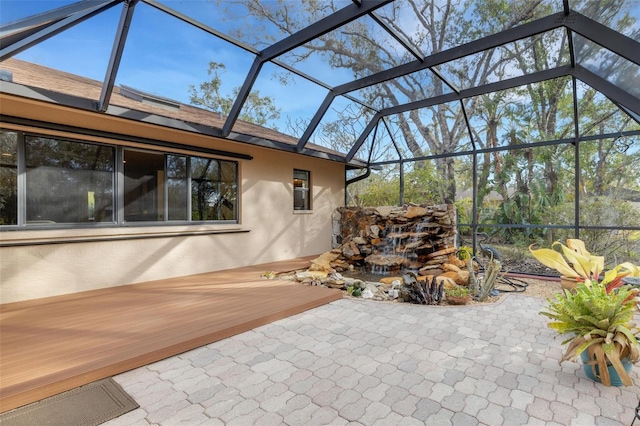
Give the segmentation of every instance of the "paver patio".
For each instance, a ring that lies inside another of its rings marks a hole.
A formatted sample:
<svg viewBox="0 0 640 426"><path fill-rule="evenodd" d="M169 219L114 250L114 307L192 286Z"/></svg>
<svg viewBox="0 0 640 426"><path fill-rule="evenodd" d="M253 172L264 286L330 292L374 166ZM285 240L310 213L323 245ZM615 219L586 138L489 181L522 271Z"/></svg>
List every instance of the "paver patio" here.
<svg viewBox="0 0 640 426"><path fill-rule="evenodd" d="M557 364L562 352L561 342L546 325L548 319L538 314L544 303L544 299L522 295L505 295L498 303L460 307L424 306L343 299L147 366L114 377L139 404L140 408L111 421L107 425L297 425L448 425L627 425L631 423L638 400L638 384L627 388L606 387L587 378L578 363ZM637 366L631 376L638 383Z"/></svg>

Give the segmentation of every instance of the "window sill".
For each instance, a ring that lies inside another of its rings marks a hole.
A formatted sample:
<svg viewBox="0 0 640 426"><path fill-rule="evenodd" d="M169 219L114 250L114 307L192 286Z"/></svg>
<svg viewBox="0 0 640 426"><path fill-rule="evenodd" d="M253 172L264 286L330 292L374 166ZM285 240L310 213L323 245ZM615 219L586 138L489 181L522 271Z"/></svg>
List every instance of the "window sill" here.
<svg viewBox="0 0 640 426"><path fill-rule="evenodd" d="M293 212L294 216L295 214L300 215L304 215L313 214L313 210L294 210Z"/></svg>
<svg viewBox="0 0 640 426"><path fill-rule="evenodd" d="M188 236L250 232L249 228L244 230L239 224L222 225L218 224L210 225L153 226L88 229L31 230L20 230L0 233L0 247L40 245L61 244L124 240L159 238L166 238Z"/></svg>

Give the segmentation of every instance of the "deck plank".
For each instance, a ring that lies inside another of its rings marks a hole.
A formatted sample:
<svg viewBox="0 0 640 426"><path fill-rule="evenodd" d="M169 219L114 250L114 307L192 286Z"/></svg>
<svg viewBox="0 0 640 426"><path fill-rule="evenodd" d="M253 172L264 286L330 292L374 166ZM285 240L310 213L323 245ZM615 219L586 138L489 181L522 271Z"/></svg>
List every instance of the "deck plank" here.
<svg viewBox="0 0 640 426"><path fill-rule="evenodd" d="M0 305L0 413L76 387L166 358L342 298L340 290L304 286L287 281L261 279L259 275L268 270L287 271L306 268L309 263L308 257L287 261L104 289Z"/></svg>

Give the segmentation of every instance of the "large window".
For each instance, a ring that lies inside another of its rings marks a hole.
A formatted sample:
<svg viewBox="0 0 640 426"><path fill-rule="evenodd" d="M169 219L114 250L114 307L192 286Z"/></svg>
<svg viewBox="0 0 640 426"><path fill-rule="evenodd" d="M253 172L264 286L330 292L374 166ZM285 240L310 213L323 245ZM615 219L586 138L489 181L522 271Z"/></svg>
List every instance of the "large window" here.
<svg viewBox="0 0 640 426"><path fill-rule="evenodd" d="M6 230L10 226L41 227L62 224L75 224L87 226L103 225L123 225L129 223L187 223L206 221L237 221L238 162L196 156L180 155L148 150L127 148L110 145L26 135L20 132L2 131L0 135L0 224Z"/></svg>
<svg viewBox="0 0 640 426"><path fill-rule="evenodd" d="M236 179L237 171L235 163L204 158L192 158L191 165L191 178L192 220L229 220L236 217L236 200L237 188Z"/></svg>
<svg viewBox="0 0 640 426"><path fill-rule="evenodd" d="M41 137L25 136L26 194L26 223L66 223L113 222L114 155L115 148L108 146L65 141Z"/></svg>
<svg viewBox="0 0 640 426"><path fill-rule="evenodd" d="M310 172L308 171L294 169L293 183L294 195L294 210L311 210L310 201Z"/></svg>
<svg viewBox="0 0 640 426"><path fill-rule="evenodd" d="M165 155L161 153L124 149L124 218L125 222L136 221L164 221L164 185Z"/></svg>
<svg viewBox="0 0 640 426"><path fill-rule="evenodd" d="M0 134L0 225L16 225L18 216L17 203L18 184L17 181L17 134L14 132L1 131Z"/></svg>

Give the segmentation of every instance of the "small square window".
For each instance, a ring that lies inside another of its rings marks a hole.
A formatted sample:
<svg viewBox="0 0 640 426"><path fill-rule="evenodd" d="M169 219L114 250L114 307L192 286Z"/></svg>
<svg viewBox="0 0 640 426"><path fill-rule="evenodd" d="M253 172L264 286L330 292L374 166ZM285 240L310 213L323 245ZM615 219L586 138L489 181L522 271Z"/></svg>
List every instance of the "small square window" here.
<svg viewBox="0 0 640 426"><path fill-rule="evenodd" d="M294 210L311 210L310 200L311 198L310 189L310 172L308 171L294 169L293 181L294 191Z"/></svg>

